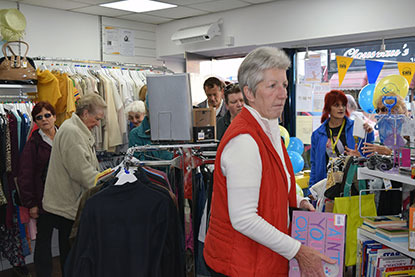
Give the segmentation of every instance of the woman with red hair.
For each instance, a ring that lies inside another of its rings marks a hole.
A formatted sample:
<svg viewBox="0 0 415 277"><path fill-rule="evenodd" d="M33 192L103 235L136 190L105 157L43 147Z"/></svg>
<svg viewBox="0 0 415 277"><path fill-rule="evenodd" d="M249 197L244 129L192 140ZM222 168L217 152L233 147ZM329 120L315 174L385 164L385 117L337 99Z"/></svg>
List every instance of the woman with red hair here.
<svg viewBox="0 0 415 277"><path fill-rule="evenodd" d="M319 181L327 177L327 171L326 169L329 159L336 157L345 152L345 148L356 149L358 144L361 148L363 143L356 144L355 138L353 136L353 128L354 122L348 118L349 114L346 107L348 101L346 96L341 90L332 90L325 95L323 111L321 119L322 125L313 132L311 139L311 152L310 156L311 168L309 187L310 187ZM367 124L363 125L368 134L366 142L373 142L374 138L374 134L372 128Z"/></svg>

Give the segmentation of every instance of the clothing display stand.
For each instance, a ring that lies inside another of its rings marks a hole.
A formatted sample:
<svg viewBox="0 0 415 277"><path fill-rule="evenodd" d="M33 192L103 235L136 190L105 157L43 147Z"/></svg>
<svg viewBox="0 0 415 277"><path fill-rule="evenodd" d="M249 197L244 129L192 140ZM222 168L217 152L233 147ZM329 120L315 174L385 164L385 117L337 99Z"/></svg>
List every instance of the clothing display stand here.
<svg viewBox="0 0 415 277"><path fill-rule="evenodd" d="M194 215L201 208L197 206L200 204L198 192L193 183L194 179L194 170L203 165L214 164L216 151L203 151L203 149L216 147L218 143L202 143L200 144L183 144L161 145L150 145L131 147L127 150L124 162L126 165L136 163L147 166L173 166L181 170L183 179L183 187L177 190L181 193L178 195L179 211L179 215L183 223L183 230L186 230L185 207L184 199L188 199L191 212L190 220L191 230L186 236L186 270L187 276L196 276L195 267L195 256L197 249L197 235L196 228L198 230L200 222ZM176 156L171 160L147 161L134 161L133 157L135 152L148 151L154 151L157 150L173 150ZM188 253L193 251L193 253Z"/></svg>
<svg viewBox="0 0 415 277"><path fill-rule="evenodd" d="M21 265L25 265L25 260L29 263L33 261L33 250L30 254L29 242L26 238L22 239L22 235L27 235L20 230L15 228L24 228L20 216L17 212L12 212L12 217L17 223L16 227L12 226L5 227L7 224L0 226L1 234L1 239L0 243L3 247L0 251L0 266L2 271L12 267L12 263ZM31 100L35 97L37 90L37 85L17 84L0 84L0 121L2 126L7 119L6 110L11 111L18 111L27 115L25 123L26 131L30 129L30 112L32 108ZM12 175L16 173L16 168L12 167L10 172L2 172L2 184L0 184L0 201L3 211L14 209L19 209L13 205L11 199L6 200L6 195L10 196L15 189L14 185L9 183L8 175ZM18 147L14 151L16 152L23 149L28 134L20 132L22 136L19 141L18 137L10 136L10 144ZM6 144L6 139L2 138L2 143ZM4 166L7 162L2 159L2 163ZM1 131L4 135L5 130ZM12 163L15 167L15 162Z"/></svg>

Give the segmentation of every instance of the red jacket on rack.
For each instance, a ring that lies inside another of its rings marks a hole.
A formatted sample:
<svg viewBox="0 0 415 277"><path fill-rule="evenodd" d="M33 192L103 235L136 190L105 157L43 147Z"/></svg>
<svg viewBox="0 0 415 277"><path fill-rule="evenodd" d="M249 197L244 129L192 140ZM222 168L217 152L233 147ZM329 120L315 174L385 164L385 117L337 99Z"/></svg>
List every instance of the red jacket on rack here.
<svg viewBox="0 0 415 277"><path fill-rule="evenodd" d="M241 134L250 134L258 145L262 163L262 176L258 207L258 215L282 232L288 234L287 210L289 201L290 206L296 207L296 190L294 173L286 149L282 146L287 168L291 176L290 193L288 194L287 180L283 164L270 140L256 120L245 107L241 112L232 122L221 141L216 156L211 214L209 226L205 241L204 255L206 262L214 271L230 276L242 276L246 277L253 276L288 276L288 260L275 252L247 237L233 228L229 217L226 180L222 173L220 160L224 148L231 139Z"/></svg>

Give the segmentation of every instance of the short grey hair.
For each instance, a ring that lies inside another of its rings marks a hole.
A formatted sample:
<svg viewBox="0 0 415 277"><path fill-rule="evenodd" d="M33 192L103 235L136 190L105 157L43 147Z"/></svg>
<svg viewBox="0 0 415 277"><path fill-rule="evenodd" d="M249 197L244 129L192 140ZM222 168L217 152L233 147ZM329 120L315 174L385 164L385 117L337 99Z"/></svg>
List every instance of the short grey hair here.
<svg viewBox="0 0 415 277"><path fill-rule="evenodd" d="M290 59L284 51L280 49L272 47L261 47L252 51L246 56L244 60L241 64L238 71L238 80L239 86L243 94L245 102L249 105L248 99L246 97L244 91L244 87L247 86L255 96L256 93L257 84L264 80L264 72L269 69L279 69L286 70L290 67L291 63Z"/></svg>
<svg viewBox="0 0 415 277"><path fill-rule="evenodd" d="M102 97L95 93L91 93L81 97L77 102L76 105L76 113L79 117L80 116L84 113L85 110L92 114L96 114L97 110L100 109L106 110L107 106L105 102Z"/></svg>
<svg viewBox="0 0 415 277"><path fill-rule="evenodd" d="M354 111L358 109L357 103L356 102L353 96L349 94L346 94L347 100L348 100L347 103L347 107L350 111Z"/></svg>
<svg viewBox="0 0 415 277"><path fill-rule="evenodd" d="M144 102L140 100L136 100L127 105L125 109L125 113L128 115L129 112L144 114L146 113L145 103Z"/></svg>

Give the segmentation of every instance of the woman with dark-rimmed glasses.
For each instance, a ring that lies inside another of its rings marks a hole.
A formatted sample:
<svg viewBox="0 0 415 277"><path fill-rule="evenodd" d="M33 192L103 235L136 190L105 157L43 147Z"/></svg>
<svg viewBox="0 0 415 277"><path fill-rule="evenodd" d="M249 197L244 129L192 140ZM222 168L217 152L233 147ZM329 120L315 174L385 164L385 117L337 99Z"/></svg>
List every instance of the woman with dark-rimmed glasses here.
<svg viewBox="0 0 415 277"><path fill-rule="evenodd" d="M37 276L51 276L52 270L51 241L53 227L43 220L43 216L46 212L42 209L42 201L49 161L51 153L52 145L57 129L55 125L56 119L56 111L50 103L41 101L34 106L31 112L33 120L39 128L33 132L26 144L21 155L18 179L18 183L22 204L29 209L30 218L37 219L37 235L34 256L34 260Z"/></svg>

